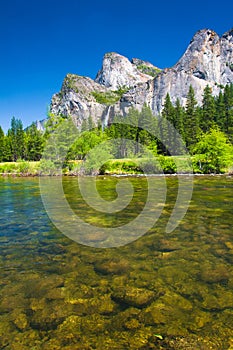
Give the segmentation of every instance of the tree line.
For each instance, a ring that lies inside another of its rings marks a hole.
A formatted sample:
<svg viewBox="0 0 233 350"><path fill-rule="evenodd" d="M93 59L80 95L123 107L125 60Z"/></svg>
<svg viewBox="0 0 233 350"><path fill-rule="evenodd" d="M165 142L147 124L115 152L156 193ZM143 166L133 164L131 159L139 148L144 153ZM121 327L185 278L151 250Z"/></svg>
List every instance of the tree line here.
<svg viewBox="0 0 233 350"><path fill-rule="evenodd" d="M204 90L202 104L198 106L192 86L190 86L187 96L186 105L182 106L178 98L174 104L167 93L164 103L161 115L155 117L149 107L145 105L140 112L134 108L131 108L127 116L115 116L113 121L107 127L103 129L101 125L95 126L91 117L83 121L80 132L80 136L71 147L67 155L67 160L83 160L91 149L105 140L115 140L111 144L109 151L113 158L122 158L139 157L143 152L143 146L146 146L153 154L170 155L181 155L185 146L192 155L203 151L204 144L210 142L209 135L214 135L226 143L233 143L233 83L222 88L218 96L213 96L211 89L208 84ZM41 159L46 142L48 138L61 123L66 121L68 117L62 116L57 116L50 114L47 121L44 132L38 130L35 123L24 130L21 119L12 118L10 128L5 135L0 126L0 162L22 160L37 161ZM176 137L178 132L181 138ZM202 142L202 148L199 146Z"/></svg>

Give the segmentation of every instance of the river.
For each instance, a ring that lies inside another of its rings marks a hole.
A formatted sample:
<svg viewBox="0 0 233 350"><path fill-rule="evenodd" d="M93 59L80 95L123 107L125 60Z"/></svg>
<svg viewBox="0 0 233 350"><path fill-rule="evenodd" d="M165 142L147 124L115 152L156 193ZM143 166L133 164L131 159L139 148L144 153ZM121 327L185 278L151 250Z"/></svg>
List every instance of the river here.
<svg viewBox="0 0 233 350"><path fill-rule="evenodd" d="M0 178L0 198L1 202L0 223L0 348L9 350L72 349L193 349L215 350L233 349L233 233L232 229L233 197L233 176L195 176L191 202L187 207L187 213L174 230L166 230L168 221L173 211L178 191L176 176L154 177L151 185L156 187L155 204L151 203L146 216L136 222L126 238L121 228L131 224L147 206L149 189L146 177L126 178L131 191L124 190L125 178L107 177L97 177L97 188L104 202L96 202L89 193L89 205L82 197L77 178L44 178L41 185L38 178ZM71 210L70 215L59 201L46 203L46 194L41 186L48 185L48 189L58 188L62 184L64 196ZM66 231L66 227L73 230L72 221L76 224L75 217L79 217L87 226L78 225L74 236ZM119 184L123 190L126 200L117 197L116 188ZM114 200L116 206L114 210L107 206ZM112 230L113 236L109 238L107 228ZM150 221L154 214L155 218L153 226Z"/></svg>

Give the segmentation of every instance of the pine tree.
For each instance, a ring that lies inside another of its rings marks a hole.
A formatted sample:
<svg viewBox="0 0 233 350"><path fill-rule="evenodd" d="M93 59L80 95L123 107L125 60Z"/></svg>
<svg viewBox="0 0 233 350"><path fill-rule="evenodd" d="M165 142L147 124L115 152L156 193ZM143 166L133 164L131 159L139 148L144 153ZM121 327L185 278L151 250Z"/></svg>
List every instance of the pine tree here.
<svg viewBox="0 0 233 350"><path fill-rule="evenodd" d="M4 140L4 144L3 161L12 161L12 156L11 143L10 136L9 138L8 134L6 134Z"/></svg>
<svg viewBox="0 0 233 350"><path fill-rule="evenodd" d="M4 159L4 148L5 136L3 131L0 125L0 161L1 163Z"/></svg>
<svg viewBox="0 0 233 350"><path fill-rule="evenodd" d="M197 106L197 102L195 98L195 96L194 89L190 85L189 90L187 97L185 112L184 126L185 134L185 138L186 144L189 149L196 143L200 134L199 122L199 118Z"/></svg>
<svg viewBox="0 0 233 350"><path fill-rule="evenodd" d="M184 119L185 111L184 107L181 106L180 101L181 100L177 99L175 105L174 113L175 113L174 125L175 129L178 134L177 136L176 134L177 139L176 140L176 154L182 154L184 149L185 140L184 127Z"/></svg>
<svg viewBox="0 0 233 350"><path fill-rule="evenodd" d="M219 127L221 131L224 131L225 129L226 111L225 105L224 96L222 92L221 90L218 96L215 101L215 112L216 110L215 118L215 122Z"/></svg>
<svg viewBox="0 0 233 350"><path fill-rule="evenodd" d="M156 117L154 116L153 115L151 109L145 104L144 104L141 111L139 115L139 119L138 123L139 127L139 143L144 145L145 146L150 150L153 152L157 153L157 139L155 136L158 125L158 121Z"/></svg>
<svg viewBox="0 0 233 350"><path fill-rule="evenodd" d="M37 161L41 159L44 147L44 138L42 132L38 130L35 123L34 123L27 129L26 134L26 156L27 160Z"/></svg>
<svg viewBox="0 0 233 350"><path fill-rule="evenodd" d="M129 154L131 150L135 156L136 155L140 152L140 144L139 146L140 138L140 112L135 108L130 108L128 114L126 118L126 122L127 122L124 126L126 130L126 136L128 139L134 141L132 142L127 142L128 146L128 154Z"/></svg>
<svg viewBox="0 0 233 350"><path fill-rule="evenodd" d="M214 125L215 118L216 112L215 106L215 102L214 98L212 94L212 89L207 85L204 90L202 104L202 110L200 124L200 128L205 132L209 131Z"/></svg>
<svg viewBox="0 0 233 350"><path fill-rule="evenodd" d="M8 131L8 137L10 142L11 152L11 160L15 161L18 159L24 159L25 155L25 133L24 133L22 121L13 117L11 120L11 127Z"/></svg>
<svg viewBox="0 0 233 350"><path fill-rule="evenodd" d="M174 126L178 133L180 134L181 138L185 137L184 136L184 117L185 111L183 107L181 106L180 101L181 100L177 99L175 105L175 121Z"/></svg>
<svg viewBox="0 0 233 350"><path fill-rule="evenodd" d="M231 85L226 85L224 90L224 94L225 112L225 117L224 130L225 132L232 141L233 137L233 84L229 84Z"/></svg>
<svg viewBox="0 0 233 350"><path fill-rule="evenodd" d="M161 141L163 144L162 148L165 153L170 154L168 153L175 154L176 154L176 149L175 145L176 141L175 142L176 137L174 128L175 120L175 109L171 101L170 96L168 93L165 98L165 100L162 112L162 116L160 120L160 137Z"/></svg>
<svg viewBox="0 0 233 350"><path fill-rule="evenodd" d="M126 122L129 122L128 117L119 116L115 116L113 122L110 127L110 128L106 130L106 134L109 139L114 140L114 142L112 142L112 149L111 151L113 155L117 158L125 158L130 155L132 151L133 152L132 142L130 141L132 133L134 128Z"/></svg>

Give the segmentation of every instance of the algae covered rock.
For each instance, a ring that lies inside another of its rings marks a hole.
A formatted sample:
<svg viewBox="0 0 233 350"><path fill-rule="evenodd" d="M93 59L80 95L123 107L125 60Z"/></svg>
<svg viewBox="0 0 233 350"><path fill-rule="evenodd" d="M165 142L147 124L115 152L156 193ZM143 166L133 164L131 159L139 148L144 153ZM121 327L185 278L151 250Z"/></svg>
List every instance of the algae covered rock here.
<svg viewBox="0 0 233 350"><path fill-rule="evenodd" d="M203 266L202 264L202 269L200 274L200 278L205 282L210 283L219 283L228 281L230 274L226 266L222 264L219 264L215 266L212 266L208 264L204 264Z"/></svg>
<svg viewBox="0 0 233 350"><path fill-rule="evenodd" d="M151 303L156 297L156 293L153 291L148 290L143 288L139 288L127 286L128 287L120 287L115 289L112 294L112 298L118 302L119 303L126 304L130 306L134 306L138 308L142 308L145 307Z"/></svg>
<svg viewBox="0 0 233 350"><path fill-rule="evenodd" d="M95 270L100 273L105 274L112 274L121 275L126 273L130 270L130 266L129 262L125 259L120 259L114 258L116 259L111 259L100 261L95 264Z"/></svg>
<svg viewBox="0 0 233 350"><path fill-rule="evenodd" d="M60 324L64 321L64 319L72 313L72 308L67 306L64 302L55 301L45 302L45 307L41 309L37 309L33 314L30 319L30 326L34 329L43 330L47 330L54 329Z"/></svg>
<svg viewBox="0 0 233 350"><path fill-rule="evenodd" d="M27 317L25 313L21 312L18 313L16 309L12 316L12 320L14 324L19 330L24 331L29 325Z"/></svg>

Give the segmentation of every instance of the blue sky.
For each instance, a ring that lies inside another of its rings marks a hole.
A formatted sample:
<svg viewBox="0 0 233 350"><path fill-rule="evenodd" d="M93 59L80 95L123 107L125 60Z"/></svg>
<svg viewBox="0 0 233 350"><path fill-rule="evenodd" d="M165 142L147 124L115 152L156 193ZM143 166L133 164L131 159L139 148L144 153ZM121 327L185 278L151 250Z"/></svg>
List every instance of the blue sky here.
<svg viewBox="0 0 233 350"><path fill-rule="evenodd" d="M137 0L100 0L96 1L84 0L0 0L0 96L0 124L5 131L10 127L10 121L12 116L20 118L25 126L36 120L45 118L52 95L59 91L64 77L68 73L76 73L94 78L101 65L103 54L112 50L129 58L136 57L149 61L155 65L162 68L174 65L184 52L191 39L197 30L205 28L213 29L220 35L233 27L233 1L227 0L223 3L215 0L211 1L198 0L194 1L180 0L175 1Z"/></svg>

